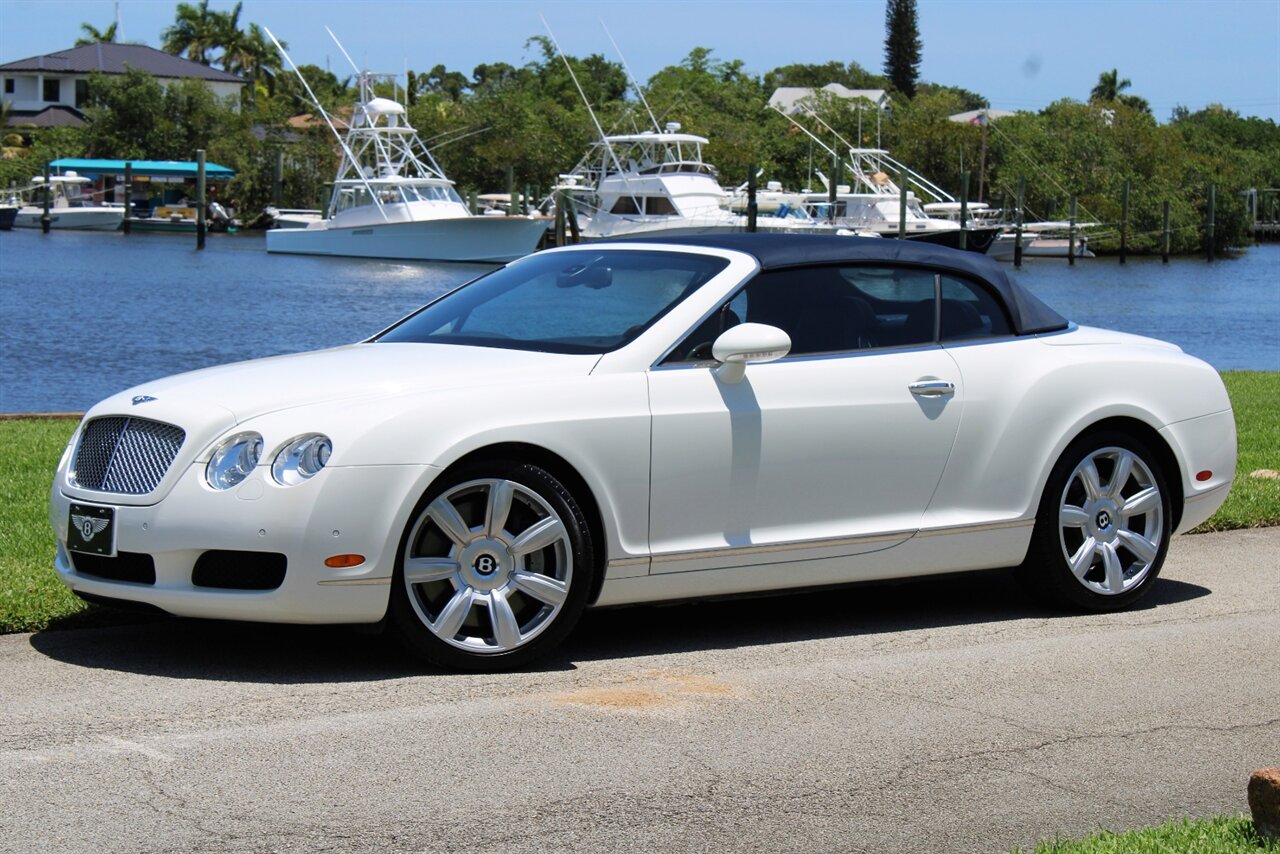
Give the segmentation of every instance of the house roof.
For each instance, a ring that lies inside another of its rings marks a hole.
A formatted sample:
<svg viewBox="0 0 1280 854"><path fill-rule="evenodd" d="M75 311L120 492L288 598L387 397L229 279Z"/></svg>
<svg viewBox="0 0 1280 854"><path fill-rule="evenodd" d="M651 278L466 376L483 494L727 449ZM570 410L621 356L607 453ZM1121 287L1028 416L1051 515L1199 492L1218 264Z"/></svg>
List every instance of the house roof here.
<svg viewBox="0 0 1280 854"><path fill-rule="evenodd" d="M38 128L45 127L83 127L86 123L81 112L69 106L57 104L38 110L10 110L7 126L12 127L23 125L30 125Z"/></svg>
<svg viewBox="0 0 1280 854"><path fill-rule="evenodd" d="M812 97L819 91L826 91L844 99L864 98L886 109L890 100L885 89L850 89L838 83L830 83L818 90L805 87L780 87L774 91L769 100L769 105L789 113L797 112L796 106L802 99Z"/></svg>
<svg viewBox="0 0 1280 854"><path fill-rule="evenodd" d="M95 71L111 74L124 74L127 68L141 69L157 77L181 79L192 78L215 82L246 84L245 80L238 76L143 45L99 42L52 53L0 64L0 72L46 72L66 74L85 74Z"/></svg>
<svg viewBox="0 0 1280 854"><path fill-rule="evenodd" d="M960 113L949 116L950 120L957 123L978 124L978 125L1015 115L1016 113L1008 110L990 109L980 109Z"/></svg>

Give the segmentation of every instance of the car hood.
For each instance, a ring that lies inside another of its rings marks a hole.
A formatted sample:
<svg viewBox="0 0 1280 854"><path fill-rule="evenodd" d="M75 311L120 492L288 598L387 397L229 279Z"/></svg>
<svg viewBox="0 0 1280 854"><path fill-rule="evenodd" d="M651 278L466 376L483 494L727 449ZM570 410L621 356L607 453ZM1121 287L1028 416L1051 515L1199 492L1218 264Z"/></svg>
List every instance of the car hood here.
<svg viewBox="0 0 1280 854"><path fill-rule="evenodd" d="M177 375L141 384L102 401L94 411L111 411L161 420L174 420L177 415L216 407L230 413L235 422L298 406L401 395L460 387L517 382L533 377L586 376L598 361L599 355L568 355L483 347L409 343L372 343L230 364ZM138 397L154 398L134 403Z"/></svg>

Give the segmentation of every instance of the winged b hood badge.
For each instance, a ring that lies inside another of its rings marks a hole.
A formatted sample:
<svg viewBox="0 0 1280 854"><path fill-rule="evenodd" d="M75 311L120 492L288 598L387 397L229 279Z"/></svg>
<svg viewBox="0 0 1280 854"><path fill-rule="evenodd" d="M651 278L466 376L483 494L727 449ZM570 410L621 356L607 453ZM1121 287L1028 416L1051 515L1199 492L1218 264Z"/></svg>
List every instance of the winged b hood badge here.
<svg viewBox="0 0 1280 854"><path fill-rule="evenodd" d="M132 404L135 405L156 400L157 398L147 395L137 395L132 398Z"/></svg>

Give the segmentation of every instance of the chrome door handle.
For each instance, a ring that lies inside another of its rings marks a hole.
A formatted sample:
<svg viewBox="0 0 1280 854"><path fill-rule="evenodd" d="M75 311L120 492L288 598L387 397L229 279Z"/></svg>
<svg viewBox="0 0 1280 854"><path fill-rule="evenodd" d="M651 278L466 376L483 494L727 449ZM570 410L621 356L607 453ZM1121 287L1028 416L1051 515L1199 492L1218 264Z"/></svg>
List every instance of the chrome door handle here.
<svg viewBox="0 0 1280 854"><path fill-rule="evenodd" d="M950 382L942 380L922 380L909 384L908 388L912 394L925 397L936 397L953 394L955 389L954 385Z"/></svg>

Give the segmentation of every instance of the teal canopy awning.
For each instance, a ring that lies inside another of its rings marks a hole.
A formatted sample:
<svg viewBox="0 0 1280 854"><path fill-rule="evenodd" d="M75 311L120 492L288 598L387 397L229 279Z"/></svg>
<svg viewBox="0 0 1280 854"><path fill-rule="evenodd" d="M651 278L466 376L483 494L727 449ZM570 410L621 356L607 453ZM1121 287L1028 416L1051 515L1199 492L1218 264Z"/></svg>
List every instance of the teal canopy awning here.
<svg viewBox="0 0 1280 854"><path fill-rule="evenodd" d="M100 159L63 158L49 164L55 173L63 173L73 171L86 176L113 175L124 175L126 162L131 163L133 176L197 178L197 164L193 161L156 161L136 160L132 161ZM235 170L213 163L206 162L205 169L207 179L229 179L235 177Z"/></svg>

